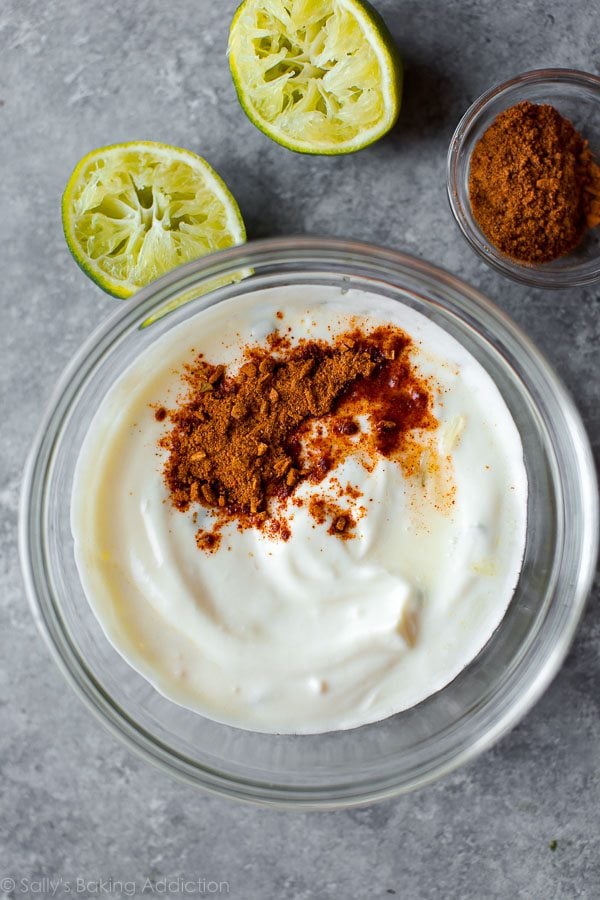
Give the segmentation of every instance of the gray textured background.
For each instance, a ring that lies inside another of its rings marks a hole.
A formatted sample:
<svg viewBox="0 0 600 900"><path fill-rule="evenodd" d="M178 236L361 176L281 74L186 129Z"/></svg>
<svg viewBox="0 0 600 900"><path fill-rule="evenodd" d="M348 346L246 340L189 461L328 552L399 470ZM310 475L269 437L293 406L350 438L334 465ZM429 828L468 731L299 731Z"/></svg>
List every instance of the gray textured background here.
<svg viewBox="0 0 600 900"><path fill-rule="evenodd" d="M251 237L304 232L351 236L398 247L450 268L488 293L522 325L555 364L577 401L599 454L598 354L600 347L600 287L554 294L520 288L488 270L461 240L445 198L445 155L451 133L465 107L485 88L524 69L561 64L600 73L596 0L480 0L376 0L401 48L407 67L404 110L395 132L374 147L348 158L308 158L289 153L257 133L238 108L225 57L227 31L236 0L44 0L3 0L0 9L0 239L2 298L0 329L2 403L0 640L2 645L0 754L2 803L0 822L0 893L10 887L1 876L17 880L12 896L24 896L22 880L47 877L138 880L167 876L228 880L231 895L245 900L372 897L427 898L596 898L600 896L600 614L593 600L564 669L527 719L488 754L440 783L411 796L350 812L298 814L264 811L205 796L170 780L123 749L83 708L55 668L35 630L20 582L15 535L22 464L45 402L61 370L86 335L115 305L81 274L65 249L59 218L60 194L75 162L92 147L141 137L183 146L204 154L225 178L240 203Z"/></svg>

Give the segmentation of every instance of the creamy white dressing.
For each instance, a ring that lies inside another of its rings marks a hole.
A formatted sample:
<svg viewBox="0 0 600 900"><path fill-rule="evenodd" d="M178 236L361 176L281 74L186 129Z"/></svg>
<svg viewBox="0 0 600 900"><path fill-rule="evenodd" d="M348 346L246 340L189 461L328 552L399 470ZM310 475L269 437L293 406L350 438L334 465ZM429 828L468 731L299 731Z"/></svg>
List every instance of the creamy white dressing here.
<svg viewBox="0 0 600 900"><path fill-rule="evenodd" d="M218 304L168 332L134 362L101 402L82 447L73 487L72 526L77 564L86 595L107 636L122 655L166 697L216 720L256 731L311 733L362 726L412 706L447 685L486 644L506 611L518 579L525 543L527 484L520 436L498 389L479 363L452 337L421 314L398 302L363 292L310 285L263 290ZM183 387L177 371L201 351L210 362L238 365L245 343L264 340L275 328L290 329L291 339L328 338L356 324L368 329L388 322L403 328L416 342L410 359L418 372L430 379L439 426L431 438L445 463L438 475L405 476L398 464L382 458L371 472L352 456L317 487L302 483L298 496L334 491L331 478L357 486L363 495L353 501L358 517L355 539L340 540L314 521L306 507L290 507L291 538L286 542L226 525L219 550L211 555L199 550L194 537L199 526L210 526L209 513L197 507L198 521L168 503L157 440L169 424L156 422L150 404L173 406ZM447 503L448 489L453 488L454 505Z"/></svg>

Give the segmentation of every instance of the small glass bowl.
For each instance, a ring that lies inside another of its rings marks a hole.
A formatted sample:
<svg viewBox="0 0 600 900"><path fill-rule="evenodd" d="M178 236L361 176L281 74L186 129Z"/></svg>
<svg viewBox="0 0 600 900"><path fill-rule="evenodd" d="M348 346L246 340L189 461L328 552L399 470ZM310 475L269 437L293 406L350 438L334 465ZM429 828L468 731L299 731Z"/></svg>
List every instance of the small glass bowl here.
<svg viewBox="0 0 600 900"><path fill-rule="evenodd" d="M292 237L253 242L189 262L143 289L96 330L80 349L59 383L33 445L24 476L20 521L20 547L24 579L36 621L63 673L97 717L138 753L189 784L220 794L269 806L318 809L348 806L390 797L427 784L489 747L520 719L550 683L569 648L593 578L598 540L597 486L589 442L574 405L548 364L515 325L483 295L448 273L407 255L351 241ZM483 650L450 684L415 707L384 720L347 731L297 736L246 732L207 719L166 699L123 659L108 640L87 601L75 562L70 509L74 472L81 444L102 397L139 356L170 330L230 298L284 285L302 290L305 285L337 286L341 297L351 288L385 296L422 313L460 341L496 382L521 434L529 485L526 546L521 574L507 613Z"/></svg>
<svg viewBox="0 0 600 900"><path fill-rule="evenodd" d="M588 142L593 154L600 158L600 77L576 70L553 68L526 72L488 90L473 103L462 118L451 140L447 164L447 187L450 206L463 235L471 246L489 265L510 278L531 286L554 289L586 285L600 280L600 227L588 231L580 245L568 254L548 263L529 264L516 261L506 256L491 244L480 228L472 212L468 188L469 171L471 155L478 140L501 112L524 100L552 105L567 118Z"/></svg>

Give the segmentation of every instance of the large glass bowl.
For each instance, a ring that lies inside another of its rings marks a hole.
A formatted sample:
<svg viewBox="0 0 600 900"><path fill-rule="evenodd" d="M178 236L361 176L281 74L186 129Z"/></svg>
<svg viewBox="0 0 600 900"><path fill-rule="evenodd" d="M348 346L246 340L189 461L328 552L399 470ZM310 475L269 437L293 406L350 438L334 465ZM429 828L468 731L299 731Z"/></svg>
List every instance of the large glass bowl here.
<svg viewBox="0 0 600 900"><path fill-rule="evenodd" d="M84 345L63 376L39 430L26 469L22 498L20 533L23 571L35 617L59 666L85 702L112 731L143 756L191 784L225 795L270 805L304 808L329 808L387 798L433 781L487 748L519 720L548 685L564 659L583 609L594 571L598 532L597 486L587 437L572 402L552 370L524 335L489 300L450 274L403 254L347 241L304 238L272 239L230 249L183 266L143 290L98 329ZM363 289L391 297L418 310L460 340L494 378L521 432L529 483L527 543L521 577L504 620L480 654L449 686L415 707L376 724L317 736L282 736L253 733L217 724L164 698L116 652L106 638L83 593L74 558L69 513L74 468L82 440L101 399L132 361L167 331L202 310L232 296L280 285L318 284ZM189 301L148 327L140 326L158 310L185 297Z"/></svg>

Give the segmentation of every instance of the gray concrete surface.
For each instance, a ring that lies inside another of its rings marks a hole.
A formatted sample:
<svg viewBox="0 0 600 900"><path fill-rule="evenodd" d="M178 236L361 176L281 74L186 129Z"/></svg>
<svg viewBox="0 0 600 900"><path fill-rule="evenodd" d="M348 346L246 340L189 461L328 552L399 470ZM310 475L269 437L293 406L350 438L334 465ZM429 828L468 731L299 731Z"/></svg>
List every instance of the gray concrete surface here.
<svg viewBox="0 0 600 900"><path fill-rule="evenodd" d="M459 237L445 199L445 155L452 129L469 102L486 87L519 71L545 65L572 66L600 74L597 12L590 0L479 0L376 0L402 50L407 67L404 111L395 133L372 148L344 159L295 156L265 139L241 114L229 76L224 47L236 0L103 0L4 0L0 7L0 246L2 297L0 330L2 405L0 520L2 588L0 594L1 687L0 754L0 892L9 897L68 894L121 896L141 893L146 876L228 881L230 896L245 900L331 898L532 898L536 900L600 897L600 618L597 589L566 665L534 711L492 751L442 782L413 795L360 810L315 814L269 812L194 793L132 756L89 715L55 669L35 629L23 594L16 549L17 502L23 461L46 399L63 367L86 335L115 307L74 265L65 247L60 224L60 195L73 165L87 150L103 144L143 137L188 147L205 155L224 176L240 203L251 237L306 232L351 236L401 248L451 269L487 292L524 327L557 367L578 402L598 454L600 438L598 355L600 348L600 287L556 293L533 291L508 282L486 268ZM170 885L169 896L202 891Z"/></svg>

